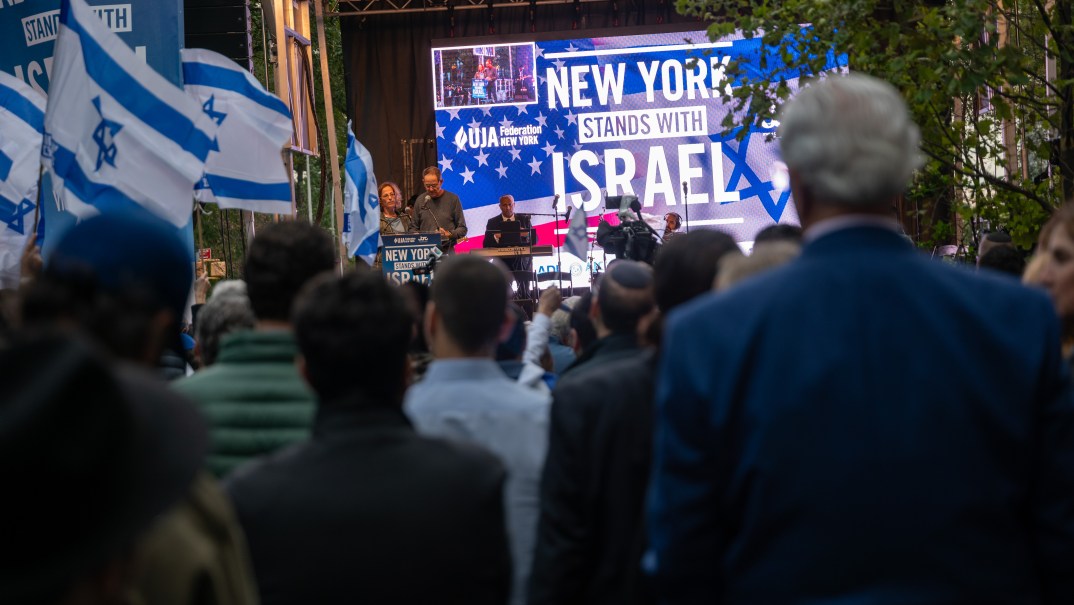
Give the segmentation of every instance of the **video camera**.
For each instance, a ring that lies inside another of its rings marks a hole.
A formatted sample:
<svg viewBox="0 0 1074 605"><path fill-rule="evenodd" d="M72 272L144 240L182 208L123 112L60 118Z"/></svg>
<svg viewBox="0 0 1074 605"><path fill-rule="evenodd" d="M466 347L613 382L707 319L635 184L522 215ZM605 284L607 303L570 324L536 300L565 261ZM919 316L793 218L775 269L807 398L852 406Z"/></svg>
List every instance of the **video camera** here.
<svg viewBox="0 0 1074 605"><path fill-rule="evenodd" d="M643 221L640 213L641 205L637 197L632 195L606 197L606 206L618 206L619 225L613 226L602 220L597 228L596 239L597 243L608 252L620 258L652 264L660 242L655 231Z"/></svg>

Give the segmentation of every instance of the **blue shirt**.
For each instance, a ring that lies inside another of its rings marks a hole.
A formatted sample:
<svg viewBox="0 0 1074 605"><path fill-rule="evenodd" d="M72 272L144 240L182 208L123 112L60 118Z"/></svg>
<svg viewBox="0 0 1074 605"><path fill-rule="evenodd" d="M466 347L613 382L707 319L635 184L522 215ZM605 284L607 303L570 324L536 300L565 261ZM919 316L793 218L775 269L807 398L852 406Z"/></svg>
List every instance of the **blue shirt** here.
<svg viewBox="0 0 1074 605"><path fill-rule="evenodd" d="M497 455L509 471L505 490L505 506L514 570L512 603L522 604L532 562L539 508L539 481L547 449L550 396L510 380L492 359L450 359L433 361L422 380L410 388L405 399L404 410L420 433L478 444Z"/></svg>

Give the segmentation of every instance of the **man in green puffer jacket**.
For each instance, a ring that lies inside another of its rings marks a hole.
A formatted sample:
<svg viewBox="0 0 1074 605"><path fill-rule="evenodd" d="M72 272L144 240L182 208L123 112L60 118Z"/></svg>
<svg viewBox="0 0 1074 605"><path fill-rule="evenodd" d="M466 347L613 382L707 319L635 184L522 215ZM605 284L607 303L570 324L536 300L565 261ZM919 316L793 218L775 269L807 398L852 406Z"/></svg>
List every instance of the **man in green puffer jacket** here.
<svg viewBox="0 0 1074 605"><path fill-rule="evenodd" d="M190 377L172 383L177 390L198 402L211 428L211 449L207 465L216 476L222 477L247 460L272 452L308 437L315 409L315 398L293 364L297 351L290 321L292 303L303 286L313 277L334 267L334 247L331 237L320 228L301 222L281 222L264 227L253 240L248 250L245 268L248 298L257 320L256 329L228 334L222 341L216 363Z"/></svg>

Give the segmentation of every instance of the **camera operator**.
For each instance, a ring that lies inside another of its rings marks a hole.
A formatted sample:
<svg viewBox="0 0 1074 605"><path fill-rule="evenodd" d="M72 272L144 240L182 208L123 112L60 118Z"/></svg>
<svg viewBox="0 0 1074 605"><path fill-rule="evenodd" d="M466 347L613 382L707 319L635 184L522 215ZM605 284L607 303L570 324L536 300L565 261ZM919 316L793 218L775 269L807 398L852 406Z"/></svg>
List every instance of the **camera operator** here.
<svg viewBox="0 0 1074 605"><path fill-rule="evenodd" d="M602 221L598 227L596 238L598 245L617 258L640 261L652 265L658 246L658 234L643 219L640 212L641 205L636 196L625 195L607 198L609 202L620 201L618 215L621 225L614 226Z"/></svg>

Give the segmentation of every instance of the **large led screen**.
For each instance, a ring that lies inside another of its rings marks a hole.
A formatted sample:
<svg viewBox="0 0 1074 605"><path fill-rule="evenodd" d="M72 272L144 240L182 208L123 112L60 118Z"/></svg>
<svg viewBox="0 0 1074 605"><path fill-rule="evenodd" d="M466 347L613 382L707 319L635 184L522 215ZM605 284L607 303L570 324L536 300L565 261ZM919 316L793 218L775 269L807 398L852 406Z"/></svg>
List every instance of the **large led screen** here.
<svg viewBox="0 0 1074 605"><path fill-rule="evenodd" d="M614 224L617 204L605 202L608 196L637 195L644 218L662 230L664 215L676 212L691 229L719 228L747 246L759 230L774 223L798 223L778 156L778 141L772 139L777 125L773 118L738 140L737 129L727 130L721 125L730 108L721 101L719 93L737 85L723 76L730 60L753 65L764 52L770 62L779 58L756 38L735 37L711 43L703 32L542 41L497 46L434 48L433 55L437 86L435 105L438 158L446 189L457 193L463 201L470 237L458 250L480 246L487 221L499 213L498 198L505 193L515 196L517 213L532 214L541 244L559 244L568 226L562 218L568 208L587 213L591 232L603 217ZM585 260L563 252L563 269L584 279L590 269L600 271L608 257L595 245ZM555 270L555 257L537 260L537 271ZM828 69L846 66L846 57L831 54ZM442 78L446 65L459 65L456 78ZM793 91L799 83L787 73L776 73L773 78L784 77ZM456 85L448 97L441 80ZM482 86L473 84L480 70ZM530 48L534 69L528 71Z"/></svg>

